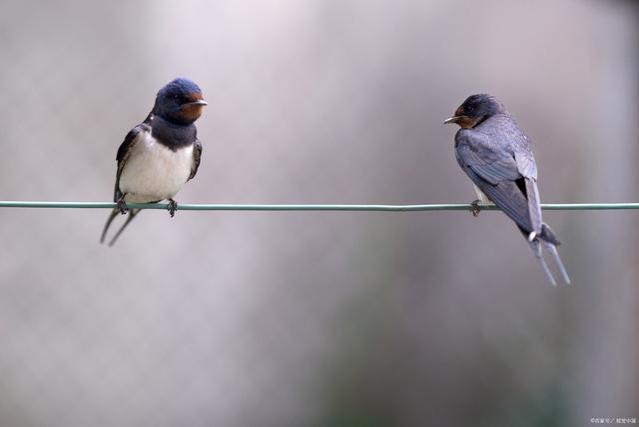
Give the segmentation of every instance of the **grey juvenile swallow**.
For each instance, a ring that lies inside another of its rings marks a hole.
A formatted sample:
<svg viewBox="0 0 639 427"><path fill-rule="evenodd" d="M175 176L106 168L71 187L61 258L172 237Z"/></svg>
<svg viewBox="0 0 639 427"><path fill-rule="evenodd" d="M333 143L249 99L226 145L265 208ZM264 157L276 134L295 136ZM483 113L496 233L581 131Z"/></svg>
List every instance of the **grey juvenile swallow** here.
<svg viewBox="0 0 639 427"><path fill-rule="evenodd" d="M125 228L138 213L140 209L128 209L125 203L154 203L168 199L170 216L174 216L177 204L173 198L185 183L196 175L201 160L202 146L198 139L194 122L201 116L203 107L207 104L199 87L191 80L184 78L177 78L166 85L158 92L154 107L145 120L130 131L119 148L116 156L117 166L114 195L114 201L117 205L110 215L103 230L100 240L103 244L109 226L118 213L124 214L129 210L129 216L110 242L109 247L113 244Z"/></svg>
<svg viewBox="0 0 639 427"><path fill-rule="evenodd" d="M468 97L452 116L443 123L457 123L460 127L455 136L455 152L458 163L474 184L479 199L473 202L475 216L479 213L479 201L490 200L512 219L527 239L534 253L552 284L557 284L542 255L542 243L555 259L565 283L570 284L570 279L555 247L561 243L548 225L542 222L539 193L537 185L537 168L528 138L498 100L492 96L485 94L479 94Z"/></svg>

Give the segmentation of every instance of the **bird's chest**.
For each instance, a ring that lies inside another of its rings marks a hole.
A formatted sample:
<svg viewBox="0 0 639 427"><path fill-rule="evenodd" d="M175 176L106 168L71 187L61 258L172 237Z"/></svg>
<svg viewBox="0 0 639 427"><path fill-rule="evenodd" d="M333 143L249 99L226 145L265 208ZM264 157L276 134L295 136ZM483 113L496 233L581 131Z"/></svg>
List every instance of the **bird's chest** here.
<svg viewBox="0 0 639 427"><path fill-rule="evenodd" d="M144 139L135 145L122 171L119 186L121 191L128 195L125 199L132 202L146 202L172 198L187 180L190 175L193 159L193 145L184 147L174 151L157 142L150 134L144 134Z"/></svg>

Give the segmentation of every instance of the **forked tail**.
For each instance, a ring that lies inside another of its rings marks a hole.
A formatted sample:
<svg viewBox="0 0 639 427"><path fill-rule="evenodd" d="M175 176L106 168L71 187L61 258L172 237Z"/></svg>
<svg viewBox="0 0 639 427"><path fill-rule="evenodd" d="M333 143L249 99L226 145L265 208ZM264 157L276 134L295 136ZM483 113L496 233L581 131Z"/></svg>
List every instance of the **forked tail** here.
<svg viewBox="0 0 639 427"><path fill-rule="evenodd" d="M543 242L544 247L552 254L563 279L566 284L570 284L571 282L570 278L563 264L556 247L560 242L550 227L545 222L542 226L542 233L529 242L533 253L540 263L551 284L555 287L557 285L556 281L542 255L541 242Z"/></svg>
<svg viewBox="0 0 639 427"><path fill-rule="evenodd" d="M108 246L112 246L123 231L126 227L140 211L140 209L134 209L130 210L126 220L117 232L109 242ZM118 214L120 212L119 208L115 207L108 218L103 230L100 240L100 243L104 243L105 238L108 230L113 220Z"/></svg>

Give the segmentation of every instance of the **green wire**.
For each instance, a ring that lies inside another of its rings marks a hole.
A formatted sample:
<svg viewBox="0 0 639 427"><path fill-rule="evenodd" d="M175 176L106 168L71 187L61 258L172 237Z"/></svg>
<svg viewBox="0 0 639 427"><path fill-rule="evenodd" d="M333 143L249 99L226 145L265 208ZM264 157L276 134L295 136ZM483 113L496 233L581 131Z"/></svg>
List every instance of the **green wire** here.
<svg viewBox="0 0 639 427"><path fill-rule="evenodd" d="M415 205L395 205L377 204L373 205L347 204L178 204L178 210L208 211L212 210L235 211L388 211L395 212L418 211L472 211L472 204L437 204ZM35 201L0 201L0 208L46 208L81 209L113 209L117 204L108 202L57 202ZM573 204L541 204L542 209L547 210L622 210L639 209L639 203L575 203ZM167 209L168 205L164 203L145 204L135 203L127 203L128 208L139 209ZM499 210L495 205L480 205L481 210Z"/></svg>

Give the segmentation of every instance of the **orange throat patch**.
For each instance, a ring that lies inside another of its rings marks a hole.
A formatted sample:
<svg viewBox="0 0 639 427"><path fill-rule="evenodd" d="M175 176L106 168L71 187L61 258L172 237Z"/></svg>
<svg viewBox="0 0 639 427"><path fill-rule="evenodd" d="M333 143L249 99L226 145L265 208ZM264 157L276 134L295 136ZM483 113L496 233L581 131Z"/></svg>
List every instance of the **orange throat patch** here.
<svg viewBox="0 0 639 427"><path fill-rule="evenodd" d="M204 105L191 104L187 104L183 106L182 105L180 115L184 118L188 120L193 121L197 120L202 114L203 109Z"/></svg>
<svg viewBox="0 0 639 427"><path fill-rule="evenodd" d="M467 129L475 127L477 124L481 119L481 117L475 117L463 116L462 114L456 122L461 128L463 128Z"/></svg>

